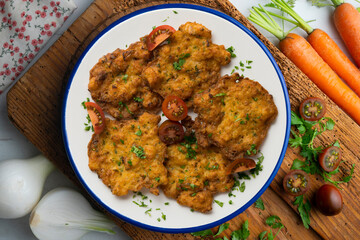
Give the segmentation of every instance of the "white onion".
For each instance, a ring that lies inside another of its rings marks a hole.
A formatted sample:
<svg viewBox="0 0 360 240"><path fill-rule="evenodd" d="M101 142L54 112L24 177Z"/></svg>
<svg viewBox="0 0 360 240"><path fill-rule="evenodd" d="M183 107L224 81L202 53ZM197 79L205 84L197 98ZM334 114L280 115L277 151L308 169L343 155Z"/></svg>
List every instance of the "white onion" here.
<svg viewBox="0 0 360 240"><path fill-rule="evenodd" d="M113 234L116 233L112 230L116 225L101 213L95 211L81 194L71 189L65 188L58 188L51 191L44 196L33 210L30 216L30 227L33 233L38 239L51 240L71 240L80 238L89 231L95 231Z"/></svg>
<svg viewBox="0 0 360 240"><path fill-rule="evenodd" d="M13 219L22 217L29 213L35 206L40 199L44 184L47 177L54 168L54 167L42 154L29 159L17 159L7 160L0 162L0 218Z"/></svg>

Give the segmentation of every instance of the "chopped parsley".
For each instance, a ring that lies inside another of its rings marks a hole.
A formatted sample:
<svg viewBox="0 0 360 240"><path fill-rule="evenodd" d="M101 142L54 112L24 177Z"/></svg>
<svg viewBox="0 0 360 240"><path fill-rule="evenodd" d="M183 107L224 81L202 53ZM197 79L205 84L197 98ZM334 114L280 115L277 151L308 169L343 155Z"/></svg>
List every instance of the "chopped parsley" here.
<svg viewBox="0 0 360 240"><path fill-rule="evenodd" d="M146 158L144 150L141 146L138 147L134 145L133 147L132 145L131 152L135 153L136 156L142 159L145 159Z"/></svg>
<svg viewBox="0 0 360 240"><path fill-rule="evenodd" d="M196 152L192 147L193 144L195 144L195 149L197 149L197 140L193 131L190 136L185 136L184 139L186 141L180 144L185 147L187 152L186 153L186 158L189 159L196 159Z"/></svg>
<svg viewBox="0 0 360 240"><path fill-rule="evenodd" d="M125 107L127 111L131 114L133 114L133 112L131 112L126 104L121 101L119 101L119 107L120 105L119 110L120 112L124 106Z"/></svg>
<svg viewBox="0 0 360 240"><path fill-rule="evenodd" d="M122 81L123 79L125 83L127 83L128 75L126 73L124 76L123 74Z"/></svg>
<svg viewBox="0 0 360 240"><path fill-rule="evenodd" d="M237 55L233 52L235 52L235 48L232 46L231 46L225 50L227 51L231 54L231 58L235 58L236 56Z"/></svg>
<svg viewBox="0 0 360 240"><path fill-rule="evenodd" d="M178 62L174 62L173 65L174 69L176 70L180 70L183 68L181 68L185 63L186 60L185 59L191 56L189 55L191 54L187 53L185 54L181 54L179 57L179 58Z"/></svg>
<svg viewBox="0 0 360 240"><path fill-rule="evenodd" d="M138 131L134 133L136 134L134 135L141 136L142 134L142 132L139 125L138 127Z"/></svg>
<svg viewBox="0 0 360 240"><path fill-rule="evenodd" d="M139 97L135 97L133 98L135 102L143 102L144 99Z"/></svg>
<svg viewBox="0 0 360 240"><path fill-rule="evenodd" d="M151 208L147 210L146 209L145 214L149 214L147 215L151 216L150 212L153 210Z"/></svg>
<svg viewBox="0 0 360 240"><path fill-rule="evenodd" d="M178 14L178 12L174 10L173 11L174 14Z"/></svg>
<svg viewBox="0 0 360 240"><path fill-rule="evenodd" d="M149 206L147 205L142 201L139 202L141 203L139 203L135 201L132 202L140 207L145 207Z"/></svg>
<svg viewBox="0 0 360 240"><path fill-rule="evenodd" d="M159 182L160 181L160 177L156 177L155 180L155 181Z"/></svg>
<svg viewBox="0 0 360 240"><path fill-rule="evenodd" d="M224 203L220 201L216 200L213 201L216 203L221 207L223 207Z"/></svg>

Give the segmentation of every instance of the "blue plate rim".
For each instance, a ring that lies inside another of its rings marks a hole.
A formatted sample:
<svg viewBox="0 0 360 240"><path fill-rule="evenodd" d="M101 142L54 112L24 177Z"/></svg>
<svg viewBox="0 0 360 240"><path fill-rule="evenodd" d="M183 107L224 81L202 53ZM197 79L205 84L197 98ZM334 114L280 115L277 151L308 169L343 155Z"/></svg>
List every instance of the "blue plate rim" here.
<svg viewBox="0 0 360 240"><path fill-rule="evenodd" d="M285 81L280 69L272 55L263 43L252 32L239 22L233 18L219 11L206 7L197 5L177 3L175 4L164 4L148 7L133 12L115 21L107 27L95 37L83 52L74 67L72 71L65 89L62 108L62 117L61 122L63 141L68 158L77 178L92 198L113 215L129 223L148 230L165 233L187 233L200 231L212 228L232 219L243 212L257 200L265 191L267 189L277 173L281 165L285 155L290 134L291 114L289 97ZM267 56L275 69L280 80L285 99L286 111L286 129L283 147L277 163L269 178L263 186L253 198L249 200L246 204L231 214L223 218L213 222L199 226L184 228L170 228L156 227L145 224L122 215L115 211L100 200L96 195L88 186L80 174L76 167L68 145L68 139L65 126L65 115L69 90L77 70L90 48L106 33L118 24L138 15L148 12L161 9L168 9L170 8L180 8L197 10L209 13L215 15L224 19L235 25L245 32L260 46Z"/></svg>

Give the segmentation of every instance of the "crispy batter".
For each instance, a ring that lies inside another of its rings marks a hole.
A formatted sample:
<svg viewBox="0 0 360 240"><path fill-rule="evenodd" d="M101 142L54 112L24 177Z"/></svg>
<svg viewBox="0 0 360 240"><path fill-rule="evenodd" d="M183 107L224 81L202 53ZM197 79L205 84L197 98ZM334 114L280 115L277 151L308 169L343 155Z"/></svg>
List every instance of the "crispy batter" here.
<svg viewBox="0 0 360 240"><path fill-rule="evenodd" d="M127 50L117 49L113 52L102 57L94 67L90 70L90 79L88 87L92 97L104 110L117 119L126 119L133 118L140 115L144 110L155 113L160 110L162 99L159 95L151 91L146 82L141 76L142 71L149 60L151 55L147 49L144 40L131 44Z"/></svg>
<svg viewBox="0 0 360 240"><path fill-rule="evenodd" d="M208 89L211 85L217 81L220 76L220 71L221 67L229 63L231 58L230 53L225 49L223 45L217 45L212 43L211 38L211 31L201 24L189 22L180 26L178 30L169 39L170 43L162 46L154 50L154 58L145 70L143 76L149 83L152 90L158 93L164 98L169 95L176 95L184 100L188 100L196 93L202 90Z"/></svg>
<svg viewBox="0 0 360 240"><path fill-rule="evenodd" d="M226 75L214 86L210 89L202 93L198 94L194 97L194 111L199 114L195 121L194 128L197 134L198 142L200 146L207 146L212 144L219 147L225 156L232 159L245 155L254 155L262 143L266 135L271 124L277 116L277 108L273 101L273 97L257 82L246 78L242 78L236 73L230 76Z"/></svg>
<svg viewBox="0 0 360 240"><path fill-rule="evenodd" d="M122 122L106 118L106 129L100 134L93 134L92 138L88 146L89 166L91 170L97 172L98 176L102 179L103 183L111 189L113 194L120 196L125 195L130 191L138 191L144 187L149 189L155 195L159 194L158 186L167 183L167 171L163 164L166 151L166 145L160 141L158 134L158 125L161 116L145 113L137 120L130 120Z"/></svg>
<svg viewBox="0 0 360 240"><path fill-rule="evenodd" d="M168 171L168 184L161 186L166 196L176 199L179 204L187 206L199 212L207 212L212 209L213 195L220 192L226 192L231 190L234 184L233 176L225 174L226 167L230 162L212 148L207 149L199 148L194 144L191 145L193 150L196 151L196 156L187 154L186 144L176 144L168 147L167 152L168 158L165 162L165 165Z"/></svg>

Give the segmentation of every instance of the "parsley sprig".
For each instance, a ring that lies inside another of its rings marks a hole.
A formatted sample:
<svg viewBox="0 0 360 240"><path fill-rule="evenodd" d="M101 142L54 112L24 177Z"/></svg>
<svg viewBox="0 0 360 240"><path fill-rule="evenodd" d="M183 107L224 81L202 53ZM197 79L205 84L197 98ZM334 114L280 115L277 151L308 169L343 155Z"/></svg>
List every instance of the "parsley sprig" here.
<svg viewBox="0 0 360 240"><path fill-rule="evenodd" d="M281 218L275 215L271 215L273 216L269 216L266 220L266 224L271 227L269 233L266 231L261 232L259 235L259 239L262 240L272 240L276 238L276 237L284 226L281 222ZM274 235L272 231L272 229L278 229L277 233Z"/></svg>
<svg viewBox="0 0 360 240"><path fill-rule="evenodd" d="M211 236L216 240L229 240L225 235L223 238L217 237L219 238L214 238L219 235L224 231L229 228L229 223L225 223L221 225L220 226L217 233L215 234L209 229L197 232L191 233L191 235L201 237L206 237ZM244 240L248 238L250 234L250 232L248 228L248 220L247 220L242 224L241 228L231 233L231 240Z"/></svg>
<svg viewBox="0 0 360 240"><path fill-rule="evenodd" d="M294 203L293 201L293 205L297 205L298 206L298 210L303 223L305 228L308 229L310 224L310 215L311 205L309 200L307 199L305 199L305 204L304 201L304 196L302 195L296 197Z"/></svg>
<svg viewBox="0 0 360 240"><path fill-rule="evenodd" d="M190 54L188 53L184 54L181 54L179 57L178 62L174 62L173 65L174 69L177 70L181 70L183 65L185 64L186 58L189 58L190 56Z"/></svg>
<svg viewBox="0 0 360 240"><path fill-rule="evenodd" d="M298 159L294 159L291 169L299 169L304 171L310 174L317 174L321 176L325 182L329 182L333 184L338 188L340 183L345 183L350 181L353 175L355 165L353 164L350 174L339 181L332 180L331 177L339 172L339 167L331 172L325 172L320 166L318 162L318 158L320 153L326 148L322 146L314 147L314 139L325 131L333 129L335 124L331 118L325 117L317 121L310 122L305 120L298 116L295 112L291 112L291 125L295 126L298 131L298 133L293 130L290 131L294 137L289 139L289 143L291 147L301 147L300 155L304 157L306 161L302 161ZM341 146L337 141L332 145L339 147Z"/></svg>

